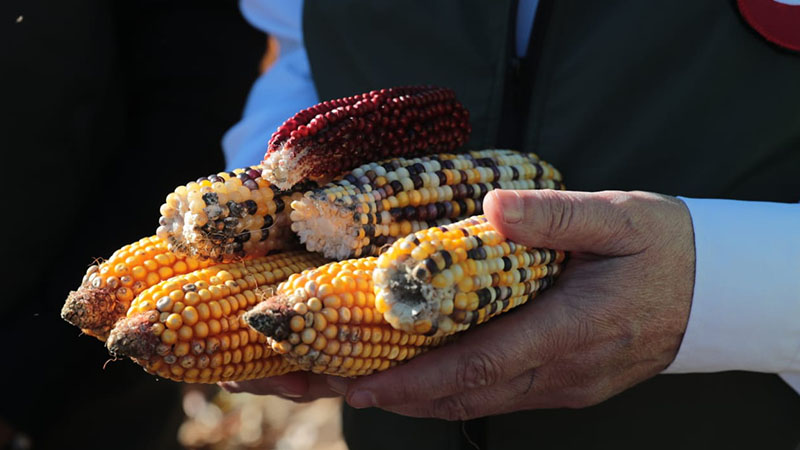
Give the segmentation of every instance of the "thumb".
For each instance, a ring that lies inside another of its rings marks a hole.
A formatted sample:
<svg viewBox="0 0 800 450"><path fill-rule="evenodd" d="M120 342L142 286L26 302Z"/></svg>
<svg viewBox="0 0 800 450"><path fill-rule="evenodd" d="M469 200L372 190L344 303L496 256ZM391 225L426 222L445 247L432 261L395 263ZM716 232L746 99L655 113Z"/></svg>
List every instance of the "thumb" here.
<svg viewBox="0 0 800 450"><path fill-rule="evenodd" d="M543 247L561 250L593 253L602 255L615 256L634 252L632 239L635 235L629 210L621 200L631 196L623 192L602 192L596 193L549 190L493 190L488 193L483 204L484 213L492 225L508 239L532 247Z"/></svg>

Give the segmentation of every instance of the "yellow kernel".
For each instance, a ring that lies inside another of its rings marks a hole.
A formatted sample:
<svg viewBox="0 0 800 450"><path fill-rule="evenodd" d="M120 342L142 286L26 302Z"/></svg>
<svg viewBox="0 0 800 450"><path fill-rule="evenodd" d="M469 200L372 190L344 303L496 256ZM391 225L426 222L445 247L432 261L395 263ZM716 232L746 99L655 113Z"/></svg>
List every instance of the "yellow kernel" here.
<svg viewBox="0 0 800 450"><path fill-rule="evenodd" d="M173 354L177 357L181 357L186 355L189 354L190 346L189 342L180 342L175 345L175 346L173 350Z"/></svg>
<svg viewBox="0 0 800 450"><path fill-rule="evenodd" d="M183 321L180 314L173 313L168 316L165 322L165 324L169 329L173 330L177 330L183 325Z"/></svg>
<svg viewBox="0 0 800 450"><path fill-rule="evenodd" d="M202 288L204 289L201 289L197 292L201 300L205 302L209 301L212 299L212 295L210 291L208 289Z"/></svg>
<svg viewBox="0 0 800 450"><path fill-rule="evenodd" d="M210 315L210 310L207 304L203 303L198 305L197 304L196 308L198 312L200 320L204 321L209 319Z"/></svg>
<svg viewBox="0 0 800 450"><path fill-rule="evenodd" d="M131 269L131 274L135 280L142 280L146 277L147 273L147 271L144 266L138 265L140 266L136 266Z"/></svg>
<svg viewBox="0 0 800 450"><path fill-rule="evenodd" d="M340 297L336 295L330 295L323 298L323 303L325 307L333 308L337 308L337 309L342 306L342 301Z"/></svg>
<svg viewBox="0 0 800 450"><path fill-rule="evenodd" d="M184 325L179 328L178 333L178 337L182 340L187 341L192 339L193 335L193 331L191 327L186 325Z"/></svg>
<svg viewBox="0 0 800 450"><path fill-rule="evenodd" d="M209 332L209 328L207 323L205 322L199 322L194 325L194 333L195 337L201 339L207 337Z"/></svg>
<svg viewBox="0 0 800 450"><path fill-rule="evenodd" d="M176 302L179 301L183 300L184 294L182 290L180 289L176 289L169 292L168 297L174 301Z"/></svg>
<svg viewBox="0 0 800 450"><path fill-rule="evenodd" d="M307 328L302 331L301 335L301 339L304 344L309 344L313 343L316 338L317 333L316 332L313 328Z"/></svg>
<svg viewBox="0 0 800 450"><path fill-rule="evenodd" d="M174 330L170 329L165 329L161 334L161 340L164 344L171 345L176 343L178 339L178 335Z"/></svg>
<svg viewBox="0 0 800 450"><path fill-rule="evenodd" d="M199 315L197 310L192 306L188 306L180 313L184 323L189 326L193 326L199 319Z"/></svg>
<svg viewBox="0 0 800 450"><path fill-rule="evenodd" d="M215 319L218 319L222 317L222 309L218 301L213 301L208 303L209 309L210 307L211 317Z"/></svg>
<svg viewBox="0 0 800 450"><path fill-rule="evenodd" d="M147 285L153 285L157 284L160 280L159 276L157 273L153 272L149 272L146 277L145 281Z"/></svg>
<svg viewBox="0 0 800 450"><path fill-rule="evenodd" d="M315 312L319 312L322 309L323 305L319 298L315 297L311 297L307 302L308 307L311 311Z"/></svg>
<svg viewBox="0 0 800 450"><path fill-rule="evenodd" d="M305 327L305 322L302 316L300 315L294 315L290 320L290 326L291 330L298 333L302 331Z"/></svg>

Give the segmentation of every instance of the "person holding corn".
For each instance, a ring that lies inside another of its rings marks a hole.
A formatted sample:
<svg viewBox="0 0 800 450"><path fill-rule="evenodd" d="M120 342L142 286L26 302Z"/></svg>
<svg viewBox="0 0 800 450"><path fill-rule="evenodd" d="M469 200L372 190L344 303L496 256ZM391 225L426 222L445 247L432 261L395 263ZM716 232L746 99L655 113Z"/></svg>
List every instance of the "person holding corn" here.
<svg viewBox="0 0 800 450"><path fill-rule="evenodd" d="M279 39L280 53L275 64L254 84L243 119L223 139L229 168L257 163L271 134L283 118L318 101L387 86L430 83L453 88L470 112L472 132L467 148L514 148L536 152L561 170L568 190L497 190L488 193L482 209L499 233L522 244L568 251L572 257L558 283L534 302L470 331L455 342L385 372L357 379L298 374L224 385L228 390L280 395L302 401L341 394L349 405L344 412L345 435L351 448L795 448L800 440L800 211L800 84L800 43L789 29L772 28L771 14L794 14L800 6L772 1L580 4L571 2L535 1L404 3L402 9L389 2L278 2L243 0L240 7L250 22Z"/></svg>

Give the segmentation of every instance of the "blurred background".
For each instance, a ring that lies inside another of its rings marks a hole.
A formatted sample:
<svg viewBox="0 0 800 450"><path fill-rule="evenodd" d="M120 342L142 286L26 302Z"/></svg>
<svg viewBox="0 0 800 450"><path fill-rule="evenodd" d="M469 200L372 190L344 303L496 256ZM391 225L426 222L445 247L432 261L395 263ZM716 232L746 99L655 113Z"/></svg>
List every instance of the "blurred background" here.
<svg viewBox="0 0 800 450"><path fill-rule="evenodd" d="M1 370L3 382L0 394L0 449L100 448L137 449L344 448L339 431L339 402L331 399L301 406L274 398L220 392L216 386L185 385L154 378L130 361L111 361L103 345L60 319L59 312L69 290L75 289L94 258L104 258L123 245L155 233L160 203L175 186L224 169L220 140L224 132L239 119L249 87L277 52L266 36L246 23L233 0L136 0L3 0L0 5L0 89L2 93L0 129L5 183L2 193L5 267L0 305Z"/></svg>

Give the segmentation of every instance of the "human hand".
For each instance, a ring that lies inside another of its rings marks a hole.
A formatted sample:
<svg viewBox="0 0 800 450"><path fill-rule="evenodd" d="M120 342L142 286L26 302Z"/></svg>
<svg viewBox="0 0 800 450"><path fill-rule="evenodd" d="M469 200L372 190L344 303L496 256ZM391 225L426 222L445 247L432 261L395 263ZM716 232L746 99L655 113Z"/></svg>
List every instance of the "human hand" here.
<svg viewBox="0 0 800 450"><path fill-rule="evenodd" d="M509 239L535 247L557 248L571 252L566 268L553 287L528 304L465 333L453 343L427 353L403 365L352 381L330 377L327 382L354 407L374 406L409 416L466 419L532 408L584 407L596 404L664 370L677 353L688 320L693 290L695 257L692 225L688 209L676 198L641 192L593 192L535 191L493 191L485 198L484 211L493 225Z"/></svg>

